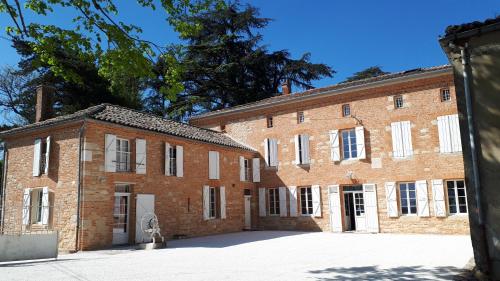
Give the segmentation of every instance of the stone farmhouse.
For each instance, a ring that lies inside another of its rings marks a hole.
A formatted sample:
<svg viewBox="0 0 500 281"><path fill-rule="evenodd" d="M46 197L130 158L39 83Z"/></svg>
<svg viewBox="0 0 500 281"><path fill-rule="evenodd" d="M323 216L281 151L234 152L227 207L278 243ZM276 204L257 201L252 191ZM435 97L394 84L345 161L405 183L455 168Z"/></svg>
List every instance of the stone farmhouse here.
<svg viewBox="0 0 500 281"><path fill-rule="evenodd" d="M141 227L141 220L147 212L156 214L163 235L169 239L181 236L195 236L258 229L304 230L308 231L464 234L469 232L463 162L452 70L448 65L402 72L295 93L288 83L284 83L282 93L275 97L194 117L187 125L114 105L102 104L68 115L48 119L51 89L39 86L37 94L37 123L0 133L6 147L2 203L5 208L1 218L1 231L8 232L18 229L25 232L59 230L59 249L71 251L105 248L115 245L147 242Z"/></svg>

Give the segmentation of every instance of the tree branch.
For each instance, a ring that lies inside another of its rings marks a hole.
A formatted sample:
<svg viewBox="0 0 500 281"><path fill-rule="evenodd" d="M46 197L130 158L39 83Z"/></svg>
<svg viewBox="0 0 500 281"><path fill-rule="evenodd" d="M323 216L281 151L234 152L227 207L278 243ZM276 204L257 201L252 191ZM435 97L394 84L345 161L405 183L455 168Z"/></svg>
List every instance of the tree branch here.
<svg viewBox="0 0 500 281"><path fill-rule="evenodd" d="M18 23L12 7L7 3L7 0L2 0L2 1L6 7L8 11L11 18L15 24L21 34L22 39L23 37L23 35L22 30Z"/></svg>

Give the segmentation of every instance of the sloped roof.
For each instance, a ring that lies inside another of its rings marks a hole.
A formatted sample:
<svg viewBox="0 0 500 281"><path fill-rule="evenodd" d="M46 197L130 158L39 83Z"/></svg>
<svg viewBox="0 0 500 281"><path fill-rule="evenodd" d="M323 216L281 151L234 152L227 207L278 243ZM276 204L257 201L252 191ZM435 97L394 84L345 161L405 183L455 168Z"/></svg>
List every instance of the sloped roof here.
<svg viewBox="0 0 500 281"><path fill-rule="evenodd" d="M262 106L267 106L295 101L300 99L319 94L324 94L339 90L345 89L358 86L368 86L378 84L377 82L390 82L392 79L410 77L415 75L436 72L443 71L447 71L452 69L450 65L442 65L431 67L414 69L382 75L375 77L357 80L356 81L340 83L335 85L307 90L302 92L299 92L288 95L279 95L254 102L214 111L209 112L198 115L191 118L193 120L206 118L237 112L259 108Z"/></svg>
<svg viewBox="0 0 500 281"><path fill-rule="evenodd" d="M82 120L86 118L142 129L162 133L169 135L220 145L247 150L253 150L253 149L238 142L233 139L226 134L162 118L155 115L134 110L119 106L108 104L102 104L78 111L72 114L61 116L5 131L0 133L0 137L34 129L42 128L77 120Z"/></svg>
<svg viewBox="0 0 500 281"><path fill-rule="evenodd" d="M495 18L487 19L483 21L476 21L468 23L466 23L458 25L451 25L446 28L445 32L445 36L449 36L460 33L476 29L495 24L500 23L500 15Z"/></svg>

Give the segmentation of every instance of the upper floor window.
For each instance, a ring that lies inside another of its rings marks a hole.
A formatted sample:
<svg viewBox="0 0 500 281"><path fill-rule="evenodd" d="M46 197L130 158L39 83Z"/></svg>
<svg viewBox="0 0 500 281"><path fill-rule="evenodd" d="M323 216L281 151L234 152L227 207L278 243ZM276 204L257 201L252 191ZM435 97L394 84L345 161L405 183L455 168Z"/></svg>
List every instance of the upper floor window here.
<svg viewBox="0 0 500 281"><path fill-rule="evenodd" d="M169 149L169 175L177 175L177 151L176 146L170 146Z"/></svg>
<svg viewBox="0 0 500 281"><path fill-rule="evenodd" d="M346 104L342 105L342 116L345 117L349 117L351 114L350 106L349 104Z"/></svg>
<svg viewBox="0 0 500 281"><path fill-rule="evenodd" d="M417 212L416 194L415 183L413 182L410 182L406 183L400 183L399 186L400 192L401 208L401 212L403 215L416 214Z"/></svg>
<svg viewBox="0 0 500 281"><path fill-rule="evenodd" d="M39 176L42 174L48 174L49 162L51 137L50 136L46 138L41 138L35 139L34 147L33 170L33 176Z"/></svg>
<svg viewBox="0 0 500 281"><path fill-rule="evenodd" d="M351 129L349 130L345 130L341 131L342 137L343 159L350 159L357 158L358 155L357 150L357 145L356 134L355 129Z"/></svg>
<svg viewBox="0 0 500 281"><path fill-rule="evenodd" d="M280 214L279 189L277 188L270 188L268 189L269 195L269 214L272 215L278 215Z"/></svg>
<svg viewBox="0 0 500 281"><path fill-rule="evenodd" d="M130 171L130 145L129 140L116 138L116 171L119 172L125 172Z"/></svg>
<svg viewBox="0 0 500 281"><path fill-rule="evenodd" d="M272 128L273 126L273 118L272 116L268 116L267 119L267 128Z"/></svg>
<svg viewBox="0 0 500 281"><path fill-rule="evenodd" d="M303 123L304 123L305 120L304 113L303 111L299 111L297 114L297 122L298 124Z"/></svg>
<svg viewBox="0 0 500 281"><path fill-rule="evenodd" d="M244 159L244 177L245 181L251 181L251 177L250 179L252 173L251 172L251 168L250 159Z"/></svg>
<svg viewBox="0 0 500 281"><path fill-rule="evenodd" d="M462 151L462 147L460 134L459 119L458 114L454 114L452 115L439 116L437 119L438 123L438 129L440 148L440 153L453 153Z"/></svg>
<svg viewBox="0 0 500 281"><path fill-rule="evenodd" d="M225 132L226 130L226 125L222 123L220 126L220 128L221 132Z"/></svg>
<svg viewBox="0 0 500 281"><path fill-rule="evenodd" d="M465 185L463 180L451 180L446 182L448 196L449 212L451 214L465 214L467 213L466 190Z"/></svg>
<svg viewBox="0 0 500 281"><path fill-rule="evenodd" d="M278 146L278 140L276 139L265 139L264 146L265 144L265 161L268 167L274 167L278 166L278 150L277 152Z"/></svg>
<svg viewBox="0 0 500 281"><path fill-rule="evenodd" d="M445 88L440 90L440 94L441 102L449 101L451 100L451 96L450 91L448 88Z"/></svg>
<svg viewBox="0 0 500 281"><path fill-rule="evenodd" d="M396 109L403 108L404 104L403 101L403 97L402 95L398 95L394 97L394 106Z"/></svg>
<svg viewBox="0 0 500 281"><path fill-rule="evenodd" d="M305 134L300 134L302 135L296 135L295 138L295 151L296 155L295 162L296 165L307 165L310 163L309 146L309 136Z"/></svg>

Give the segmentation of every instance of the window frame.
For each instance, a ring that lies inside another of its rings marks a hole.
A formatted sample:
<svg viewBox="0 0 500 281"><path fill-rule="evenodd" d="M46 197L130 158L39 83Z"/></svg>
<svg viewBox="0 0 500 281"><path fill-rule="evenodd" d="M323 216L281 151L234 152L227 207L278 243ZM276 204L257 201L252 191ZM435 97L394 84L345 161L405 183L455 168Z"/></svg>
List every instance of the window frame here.
<svg viewBox="0 0 500 281"><path fill-rule="evenodd" d="M130 172L131 170L130 162L131 154L131 144L130 140L116 137L116 142L116 172ZM122 147L122 143L126 143L127 145L127 150L125 151L121 149ZM126 160L122 162L122 156L125 156ZM124 163L125 167L123 169L122 166Z"/></svg>
<svg viewBox="0 0 500 281"><path fill-rule="evenodd" d="M469 207L468 209L467 195L466 193L467 191L465 183L465 180L461 179L453 179L451 180L445 180L446 192L447 207L447 211L450 216L463 215L468 215L468 213ZM456 212L451 212L451 210L450 197L448 183L453 181L454 185L453 189L454 191L454 196ZM466 211L461 213L460 208L460 204L459 199L460 197L465 198L465 205ZM457 182L460 182L458 181L463 182L463 184L464 196L460 196L458 193L458 189Z"/></svg>
<svg viewBox="0 0 500 281"><path fill-rule="evenodd" d="M251 159L245 158L244 159L244 177L246 182L251 182L252 180L251 176L252 174L252 168Z"/></svg>
<svg viewBox="0 0 500 281"><path fill-rule="evenodd" d="M313 216L314 212L313 208L312 195L312 186L305 186L303 187L299 187L299 194L300 208L300 212L301 216ZM306 211L304 214L304 207ZM303 196L304 198L306 200L303 200ZM303 201L304 203L305 201L305 207L304 205Z"/></svg>
<svg viewBox="0 0 500 281"><path fill-rule="evenodd" d="M268 196L269 200L268 205L268 212L270 216L279 216L280 214L280 209L279 192L279 188L268 188Z"/></svg>
<svg viewBox="0 0 500 281"><path fill-rule="evenodd" d="M351 113L350 104L343 104L342 107L342 116L345 117L350 117L351 115Z"/></svg>
<svg viewBox="0 0 500 281"><path fill-rule="evenodd" d="M414 182L398 182L399 203L399 209L401 216L417 216L418 214L418 200L417 196L416 183ZM406 185L406 199L405 197L407 213L403 213L403 199L401 187L402 185ZM414 197L414 203L415 211L413 214L411 211L412 207L411 202L410 192L409 185L411 184L413 185Z"/></svg>
<svg viewBox="0 0 500 281"><path fill-rule="evenodd" d="M350 129L346 129L340 130L340 145L342 149L341 153L342 159L343 160L351 160L358 159L359 155L358 156L357 146L358 142L357 141L356 131L354 127ZM345 157L344 140L344 134L345 132L349 132L348 140L349 156L348 158ZM352 139L354 139L355 143L354 143L356 155L357 156L353 157L353 152L352 145L353 147ZM353 138L351 134L353 134Z"/></svg>
<svg viewBox="0 0 500 281"><path fill-rule="evenodd" d="M273 116L267 116L266 118L267 128L273 128L274 126L273 120Z"/></svg>
<svg viewBox="0 0 500 281"><path fill-rule="evenodd" d="M404 108L404 102L403 95L395 95L394 98L394 108L396 109L400 109ZM400 101L400 103L397 102Z"/></svg>
<svg viewBox="0 0 500 281"><path fill-rule="evenodd" d="M169 175L172 176L177 176L177 146L173 145L172 144L169 148Z"/></svg>
<svg viewBox="0 0 500 281"><path fill-rule="evenodd" d="M40 138L40 158L39 166L40 172L39 170L40 175L46 174L45 173L45 167L47 164L47 160L46 162L47 156L47 148L48 150L47 143L47 139L46 137L44 138Z"/></svg>
<svg viewBox="0 0 500 281"><path fill-rule="evenodd" d="M444 88L440 89L440 101L443 102L447 102L451 101L451 92L449 88ZM444 98L445 96L446 98L446 99Z"/></svg>
<svg viewBox="0 0 500 281"><path fill-rule="evenodd" d="M301 124L305 122L305 118L304 111L298 111L297 114L297 124Z"/></svg>
<svg viewBox="0 0 500 281"><path fill-rule="evenodd" d="M217 217L217 201L218 203L217 196L217 191L216 187L209 187L209 214L208 218L211 219L216 219Z"/></svg>
<svg viewBox="0 0 500 281"><path fill-rule="evenodd" d="M125 233L130 233L130 227L131 229L130 220L130 211L131 207L130 196L132 188L131 184L123 183L115 184L115 188L113 208L113 233ZM116 213L116 199L117 197L121 198L126 196L125 214L120 213ZM124 216L124 223L123 232L121 228L116 227L117 223L116 222L116 215Z"/></svg>

